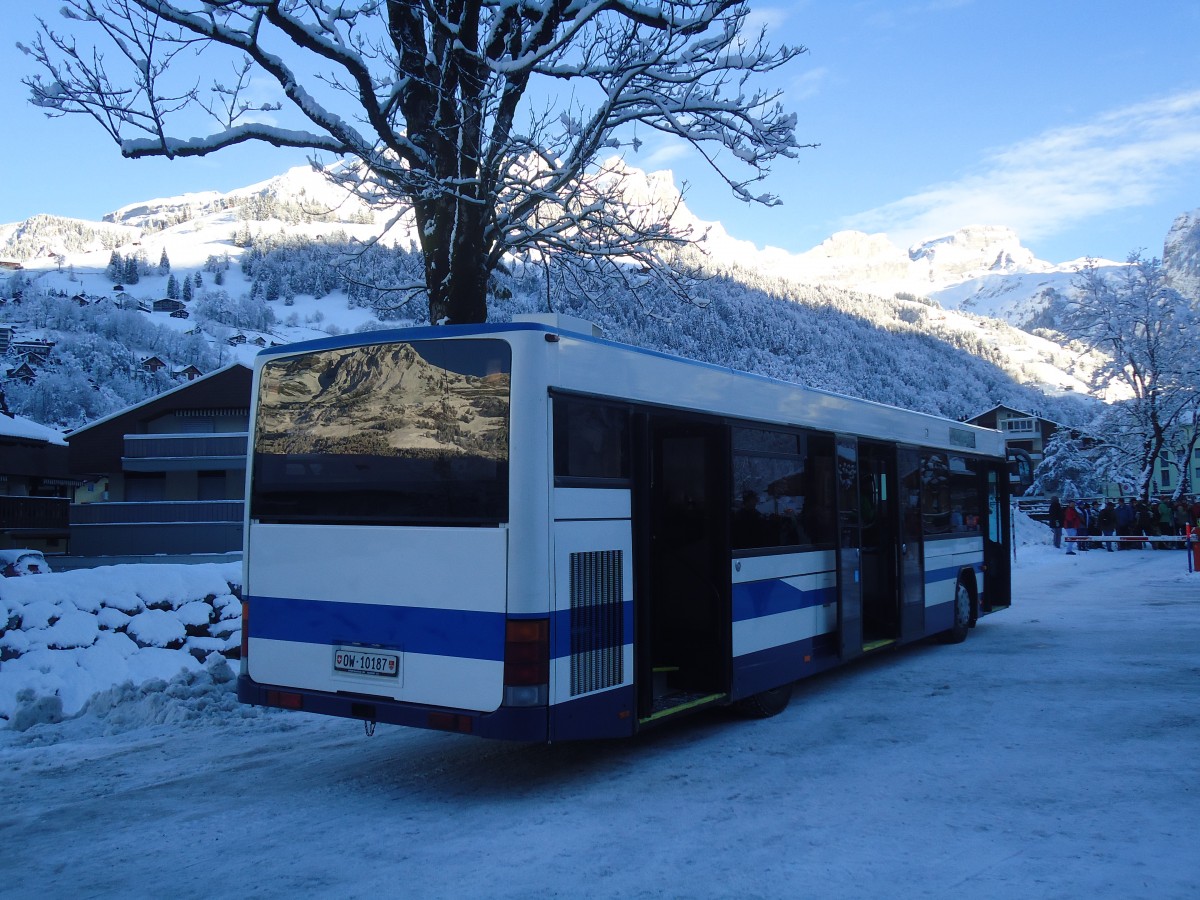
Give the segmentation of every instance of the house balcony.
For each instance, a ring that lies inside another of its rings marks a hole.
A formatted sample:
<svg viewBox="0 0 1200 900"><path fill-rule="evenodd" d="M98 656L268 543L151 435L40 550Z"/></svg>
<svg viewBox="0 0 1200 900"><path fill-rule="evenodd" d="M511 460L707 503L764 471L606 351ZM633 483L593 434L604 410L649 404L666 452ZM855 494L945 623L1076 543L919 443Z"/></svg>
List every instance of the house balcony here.
<svg viewBox="0 0 1200 900"><path fill-rule="evenodd" d="M157 434L128 434L124 436L122 467L125 472L206 471L245 468L248 449L248 433Z"/></svg>
<svg viewBox="0 0 1200 900"><path fill-rule="evenodd" d="M205 500L200 501L126 502L98 502L70 505L70 516L72 553L81 556L118 556L130 554L135 547L138 554L208 554L241 551L245 503L240 500Z"/></svg>
<svg viewBox="0 0 1200 900"><path fill-rule="evenodd" d="M0 530L9 533L57 533L66 534L69 520L69 500L65 498L24 496L0 496Z"/></svg>

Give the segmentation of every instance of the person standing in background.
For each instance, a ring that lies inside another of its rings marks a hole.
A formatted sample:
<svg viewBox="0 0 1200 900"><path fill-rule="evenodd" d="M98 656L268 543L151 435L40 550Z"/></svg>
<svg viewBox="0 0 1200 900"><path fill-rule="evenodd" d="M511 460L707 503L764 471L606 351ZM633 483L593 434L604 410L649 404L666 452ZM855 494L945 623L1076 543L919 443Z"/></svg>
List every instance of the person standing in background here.
<svg viewBox="0 0 1200 900"><path fill-rule="evenodd" d="M1063 509L1057 496L1052 496L1050 502L1048 524L1051 528L1053 533L1053 544L1056 549L1061 549L1062 544L1063 514Z"/></svg>

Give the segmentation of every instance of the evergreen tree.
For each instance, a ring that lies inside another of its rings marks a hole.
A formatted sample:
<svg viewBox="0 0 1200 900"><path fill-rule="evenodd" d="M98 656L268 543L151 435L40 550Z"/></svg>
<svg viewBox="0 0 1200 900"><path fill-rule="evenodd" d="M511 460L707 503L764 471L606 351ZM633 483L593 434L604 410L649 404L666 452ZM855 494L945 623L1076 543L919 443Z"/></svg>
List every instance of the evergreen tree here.
<svg viewBox="0 0 1200 900"><path fill-rule="evenodd" d="M166 296L170 299L179 299L179 286L174 274L171 274L168 278L166 289Z"/></svg>
<svg viewBox="0 0 1200 900"><path fill-rule="evenodd" d="M1102 485L1097 473L1099 468L1096 461L1089 452L1084 450L1081 439L1067 428L1060 428L1054 434L1045 448L1043 459L1034 472L1034 477L1028 493L1043 495L1056 494L1065 499L1097 496L1102 493Z"/></svg>
<svg viewBox="0 0 1200 900"><path fill-rule="evenodd" d="M192 280L188 278L183 279L182 298L184 302L189 302L193 299L194 293L192 285Z"/></svg>
<svg viewBox="0 0 1200 900"><path fill-rule="evenodd" d="M138 284L140 276L137 258L132 256L124 259L122 279L126 285Z"/></svg>
<svg viewBox="0 0 1200 900"><path fill-rule="evenodd" d="M165 246L162 251L158 265L158 275L164 275L170 272L171 267Z"/></svg>
<svg viewBox="0 0 1200 900"><path fill-rule="evenodd" d="M121 282L124 278L125 266L125 262L117 250L114 249L111 253L109 262L105 272L107 278L115 284Z"/></svg>

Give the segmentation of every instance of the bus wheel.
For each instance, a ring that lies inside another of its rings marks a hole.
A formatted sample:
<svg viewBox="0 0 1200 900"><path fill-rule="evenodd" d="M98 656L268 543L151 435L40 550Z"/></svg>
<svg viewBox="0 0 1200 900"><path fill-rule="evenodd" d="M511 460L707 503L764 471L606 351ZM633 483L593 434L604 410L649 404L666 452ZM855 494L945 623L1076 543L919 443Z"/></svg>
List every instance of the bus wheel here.
<svg viewBox="0 0 1200 900"><path fill-rule="evenodd" d="M955 644L963 642L967 637L970 624L972 603L970 592L964 582L960 581L956 585L954 605L954 623L951 629L940 634L938 639L945 644Z"/></svg>
<svg viewBox="0 0 1200 900"><path fill-rule="evenodd" d="M765 719L779 714L789 705L793 688L792 683L783 686L768 690L743 699L734 704L735 711L740 715L746 718Z"/></svg>

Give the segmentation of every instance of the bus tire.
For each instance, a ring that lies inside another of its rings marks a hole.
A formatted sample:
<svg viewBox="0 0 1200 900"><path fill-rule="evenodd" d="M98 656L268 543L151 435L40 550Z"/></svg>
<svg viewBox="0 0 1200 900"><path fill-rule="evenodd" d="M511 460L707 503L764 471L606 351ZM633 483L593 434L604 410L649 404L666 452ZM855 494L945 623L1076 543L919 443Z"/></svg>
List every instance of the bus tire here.
<svg viewBox="0 0 1200 900"><path fill-rule="evenodd" d="M956 585L954 604L954 621L952 627L939 635L940 642L944 644L953 644L962 643L966 639L971 622L972 614L972 600L970 591L963 581L959 580Z"/></svg>
<svg viewBox="0 0 1200 900"><path fill-rule="evenodd" d="M772 717L784 711L789 704L794 686L791 683L756 694L734 703L734 710L740 715L746 718L763 719Z"/></svg>

